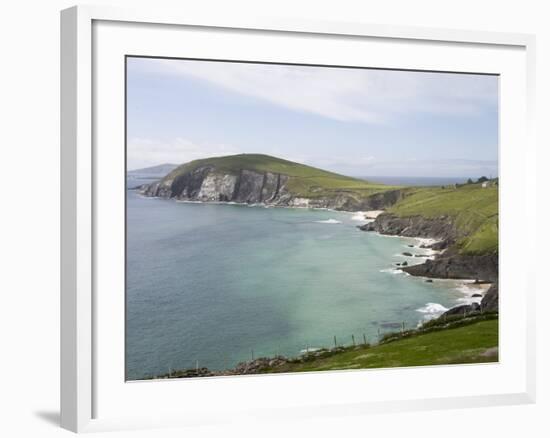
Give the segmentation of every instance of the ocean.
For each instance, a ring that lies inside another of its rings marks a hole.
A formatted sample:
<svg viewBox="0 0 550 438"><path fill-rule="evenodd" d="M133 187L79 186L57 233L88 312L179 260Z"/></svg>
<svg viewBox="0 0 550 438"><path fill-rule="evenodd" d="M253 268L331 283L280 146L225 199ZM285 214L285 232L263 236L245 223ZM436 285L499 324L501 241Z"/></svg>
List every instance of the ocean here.
<svg viewBox="0 0 550 438"><path fill-rule="evenodd" d="M421 177L399 176L361 176L356 178L358 178L373 182L391 185L416 186L443 186L455 184L465 184L468 180L469 177ZM472 177L475 181L477 178Z"/></svg>
<svg viewBox="0 0 550 438"><path fill-rule="evenodd" d="M357 213L255 206L189 203L142 197L135 191L127 190L126 310L126 378L132 380L162 374L177 369L205 367L215 370L230 368L242 361L260 357L277 355L296 356L305 350L334 346L334 336L338 345L351 345L353 335L356 342L377 342L379 334L399 329L404 322L406 328L416 327L422 320L438 315L448 308L471 300L475 288L462 281L434 280L433 284L395 270L397 262L420 263L424 258L402 256L407 251L416 254L428 254L429 250L420 249L418 239L383 236L358 230L356 226L364 222Z"/></svg>

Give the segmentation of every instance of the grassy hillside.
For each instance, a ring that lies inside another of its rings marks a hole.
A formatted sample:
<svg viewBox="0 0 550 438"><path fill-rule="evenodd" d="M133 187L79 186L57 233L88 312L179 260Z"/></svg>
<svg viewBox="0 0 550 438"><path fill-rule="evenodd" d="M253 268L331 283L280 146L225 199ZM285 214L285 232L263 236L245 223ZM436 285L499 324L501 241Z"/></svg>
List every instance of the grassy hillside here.
<svg viewBox="0 0 550 438"><path fill-rule="evenodd" d="M410 190L405 197L387 211L399 216L408 216L421 215L425 217L431 217L448 216L452 217L458 229L468 236L458 243L461 253L476 254L498 252L498 186L494 185L484 188L479 184L469 184L455 188L451 187L441 188L419 188Z"/></svg>
<svg viewBox="0 0 550 438"><path fill-rule="evenodd" d="M208 158L197 160L181 165L167 175L165 179L169 180L203 166L212 166L219 172L237 174L243 169L254 171L261 173L265 172L278 173L290 176L288 187L296 196L311 198L323 197L338 192L344 192L362 196L393 189L398 187L375 183L341 175L298 163L262 154L241 154L229 156Z"/></svg>
<svg viewBox="0 0 550 438"><path fill-rule="evenodd" d="M266 371L268 372L287 372L320 371L350 369L397 367L469 363L498 362L498 319L490 319L467 325L419 335L373 346L363 346L349 349L343 352L324 357L297 363L288 363L278 367Z"/></svg>

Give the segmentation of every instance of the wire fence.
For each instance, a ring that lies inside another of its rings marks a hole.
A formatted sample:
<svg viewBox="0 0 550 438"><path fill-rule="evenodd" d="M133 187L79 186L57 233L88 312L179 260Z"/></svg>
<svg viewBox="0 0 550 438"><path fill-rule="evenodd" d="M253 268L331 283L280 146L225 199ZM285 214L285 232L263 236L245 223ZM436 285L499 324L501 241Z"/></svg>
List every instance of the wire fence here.
<svg viewBox="0 0 550 438"><path fill-rule="evenodd" d="M190 375L196 374L199 375L208 371L220 372L233 369L242 363L251 362L261 359L272 358L281 358L300 357L306 355L314 354L321 351L330 351L355 347L366 347L379 342L383 337L389 333L396 333L394 329L398 328L401 333L406 330L406 323L397 323L387 324L383 327L378 327L376 333L368 337L367 332L353 333L347 336L339 335L341 336L334 335L325 345L321 345L317 342L313 343L304 343L301 347L286 349L278 348L272 351L266 351L250 348L248 354L237 357L229 355L215 361L209 360L204 361L199 358L183 360L175 360L169 364L164 372L157 373L152 378L165 377L178 377L183 371Z"/></svg>

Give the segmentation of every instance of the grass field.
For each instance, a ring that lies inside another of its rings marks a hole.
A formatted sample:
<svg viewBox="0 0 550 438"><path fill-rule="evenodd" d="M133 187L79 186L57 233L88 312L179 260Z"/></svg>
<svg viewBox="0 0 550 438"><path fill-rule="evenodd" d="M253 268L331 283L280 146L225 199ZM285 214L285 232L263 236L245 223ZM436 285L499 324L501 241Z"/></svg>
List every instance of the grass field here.
<svg viewBox="0 0 550 438"><path fill-rule="evenodd" d="M493 362L498 361L498 319L490 319L455 328L446 329L401 339L388 343L372 346L360 347L326 357L304 362L286 364L265 371L274 373L287 372L320 371L371 368L404 367L410 366L456 364Z"/></svg>
<svg viewBox="0 0 550 438"><path fill-rule="evenodd" d="M452 187L422 188L411 189L407 196L392 207L388 211L401 217L420 215L433 218L441 216L447 216L452 217L456 226L466 237L458 243L461 252L468 254L484 254L498 251L498 186L494 185L484 188L479 184L468 184L456 188Z"/></svg>
<svg viewBox="0 0 550 438"><path fill-rule="evenodd" d="M397 186L390 186L366 181L330 172L324 170L262 154L241 154L236 155L203 159L193 161L180 166L168 174L165 179L170 180L184 173L192 171L200 167L210 165L222 172L237 174L243 169L254 171L261 173L265 172L278 173L290 176L288 188L294 195L310 198L317 198L335 194L339 192L344 192L360 196L364 196L397 188Z"/></svg>

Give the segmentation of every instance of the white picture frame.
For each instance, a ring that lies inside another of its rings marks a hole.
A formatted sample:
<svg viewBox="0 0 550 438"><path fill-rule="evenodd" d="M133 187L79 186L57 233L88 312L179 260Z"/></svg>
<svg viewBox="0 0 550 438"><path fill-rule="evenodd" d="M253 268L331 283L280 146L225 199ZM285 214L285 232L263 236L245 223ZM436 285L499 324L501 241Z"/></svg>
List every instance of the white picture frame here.
<svg viewBox="0 0 550 438"><path fill-rule="evenodd" d="M509 386L500 391L494 386L480 387L478 393L458 390L419 396L413 391L368 398L342 390L339 394L334 388L351 388L359 371L341 373L332 379L329 374L209 379L188 382L195 390L210 395L223 391L241 391L252 396L265 385L271 389L299 384L312 389L323 379L329 383L324 397L313 391L293 405L285 403L283 397L273 396L273 404L263 410L243 402L242 409L223 409L223 394L219 406L208 406L200 397L195 400L195 410L187 416L185 408L177 406L169 411L161 404L155 407L147 406L148 416L139 415L139 406L116 412L116 406L103 408L106 392L118 375L108 375L109 355L119 355L120 344L106 345L103 300L97 301L98 290L112 277L102 267L102 245L98 240L105 227L102 223L103 182L116 170L117 160L112 167L105 166L104 153L97 155L97 142L104 138L96 125L102 123L102 95L97 85L110 70L102 70L111 55L119 59L122 52L128 54L116 27L130 25L133 36L139 35L141 26L149 26L150 35L185 28L205 34L231 30L252 41L267 32L272 38L338 38L339 43L368 41L419 47L482 49L502 54L502 59L491 67L490 60L479 60L479 72L503 73L499 69L510 69L509 77L523 78L514 95L504 102L517 102L514 115L504 105L500 123L511 131L504 132L500 151L504 173L518 183L511 187L503 177L501 186L502 212L515 198L527 203L536 196L535 173L535 145L532 132L534 100L534 68L535 38L530 35L346 23L246 17L231 19L214 16L195 16L191 11L171 13L156 9L139 11L90 6L77 6L61 12L61 417L61 426L74 432L211 423L254 416L258 417L323 415L329 408L332 415L364 413L528 403L535 400L535 346L534 273L526 263L517 265L513 275L502 279L518 289L518 315L515 319L518 351L514 352L517 362L499 378L509 380ZM512 213L502 226L500 239L512 249L521 245L534 246L536 232L534 214L526 210ZM169 393L167 400L182 389L175 381L155 382L156 388L120 381L120 385L131 389L131 394L112 392L113 405L125 405L118 396L154 400L163 392ZM432 367L404 372L400 370L370 371L369 378L369 388L383 387L384 382L404 378L415 373L415 379L427 372L443 380L449 376ZM109 315L110 329L119 330L124 317L114 305L115 312ZM510 233L516 220L525 220L529 226L521 238ZM120 121L124 119L114 106L114 139L120 140ZM437 59L434 65L409 60L409 68L437 70ZM501 318L501 336L512 322L511 318ZM119 78L107 87L114 87L116 97L122 92ZM459 55L452 64L460 71L472 71L470 67L460 68ZM501 262L510 265L516 261L511 254ZM512 115L524 116L511 127ZM135 50L139 50L140 38L133 38ZM512 140L522 143L522 148L513 149ZM106 42L110 43L112 53L107 54ZM468 366L455 366L455 373ZM96 27L106 23L105 32ZM503 354L506 359L506 342L503 346ZM115 225L113 233L120 232Z"/></svg>

